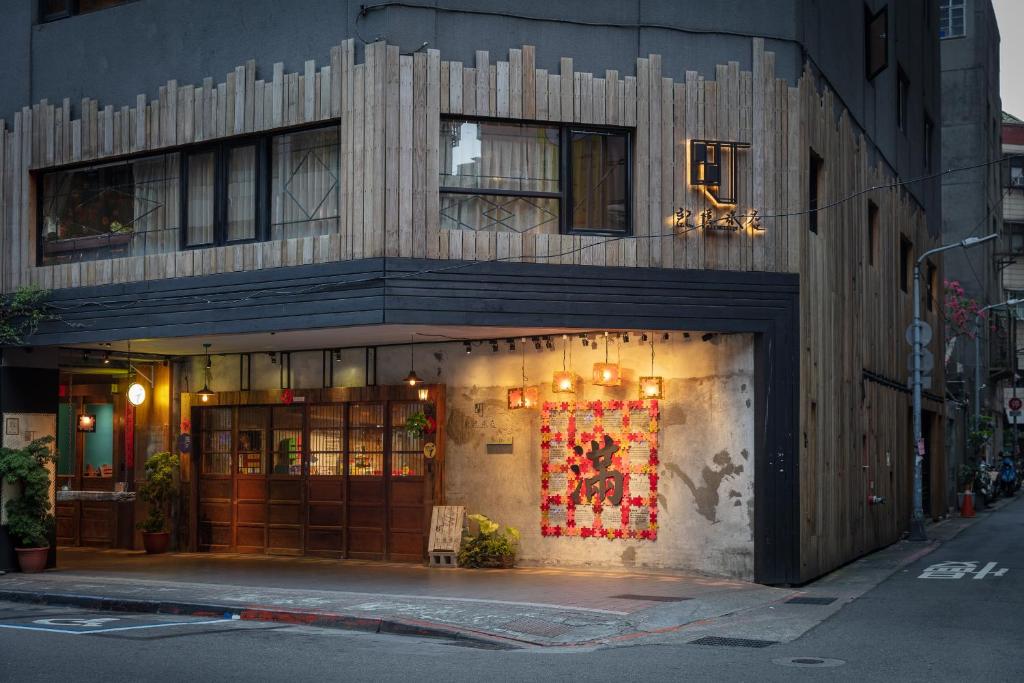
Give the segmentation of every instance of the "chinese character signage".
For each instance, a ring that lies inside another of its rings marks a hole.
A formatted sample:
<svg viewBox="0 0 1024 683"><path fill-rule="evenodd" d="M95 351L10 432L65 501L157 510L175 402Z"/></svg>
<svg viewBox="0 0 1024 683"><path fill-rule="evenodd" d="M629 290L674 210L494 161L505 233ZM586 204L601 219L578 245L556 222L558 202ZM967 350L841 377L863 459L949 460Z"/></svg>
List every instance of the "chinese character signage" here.
<svg viewBox="0 0 1024 683"><path fill-rule="evenodd" d="M655 540L657 536L658 401L545 402L541 408L541 531L543 536L574 536L584 538L620 538Z"/></svg>

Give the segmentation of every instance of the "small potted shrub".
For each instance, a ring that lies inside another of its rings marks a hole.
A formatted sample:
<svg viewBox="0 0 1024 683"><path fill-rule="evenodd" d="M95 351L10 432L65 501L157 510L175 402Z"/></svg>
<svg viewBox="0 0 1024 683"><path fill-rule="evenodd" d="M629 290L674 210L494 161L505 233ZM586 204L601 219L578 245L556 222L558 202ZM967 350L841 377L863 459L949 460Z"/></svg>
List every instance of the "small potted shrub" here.
<svg viewBox="0 0 1024 683"><path fill-rule="evenodd" d="M42 572L45 568L49 551L49 530L53 528L54 520L51 510L50 496L51 480L47 464L53 461L55 457L50 446L53 437L48 436L33 441L24 447L16 449L0 448L0 478L18 489L18 497L9 500L5 505L9 533L17 544L15 548L21 570L27 573Z"/></svg>
<svg viewBox="0 0 1024 683"><path fill-rule="evenodd" d="M470 520L477 522L479 530L475 537L465 537L458 555L459 566L474 568L510 568L514 565L520 534L514 527L506 526L504 531L500 531L500 525L481 514L473 514L468 516Z"/></svg>
<svg viewBox="0 0 1024 683"><path fill-rule="evenodd" d="M179 463L179 457L169 452L160 452L150 456L145 465L146 480L139 488L139 497L149 505L148 516L136 525L142 532L144 549L149 554L165 553L169 547L170 535L166 528L168 511L172 502L176 500L178 492L176 473Z"/></svg>

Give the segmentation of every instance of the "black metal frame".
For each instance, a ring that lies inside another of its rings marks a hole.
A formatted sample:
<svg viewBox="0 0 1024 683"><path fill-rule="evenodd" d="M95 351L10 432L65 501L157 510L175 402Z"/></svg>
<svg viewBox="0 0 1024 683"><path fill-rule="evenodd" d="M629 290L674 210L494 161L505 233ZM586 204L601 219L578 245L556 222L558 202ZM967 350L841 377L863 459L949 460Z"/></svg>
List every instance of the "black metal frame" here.
<svg viewBox="0 0 1024 683"><path fill-rule="evenodd" d="M633 202L633 136L631 127L575 125L554 122L474 116L448 115L441 117L441 121L462 121L470 123L486 123L557 128L559 132L559 192L553 192L453 187L439 186L439 194L451 194L545 198L559 200L559 234L606 236L631 236L633 232L632 206ZM571 144L574 133L624 136L626 140L626 230L603 228L571 229L573 205L571 193L572 181Z"/></svg>
<svg viewBox="0 0 1024 683"><path fill-rule="evenodd" d="M737 195L725 195L721 193L722 156L721 152L723 148L731 149L731 164L728 170L730 186L734 194L738 185L738 151L751 148L750 143L730 141L702 140L691 140L690 145L690 184L699 187L704 187L717 204L735 205L737 201ZM713 169L714 173L709 177L707 173L707 169Z"/></svg>
<svg viewBox="0 0 1024 683"><path fill-rule="evenodd" d="M871 81L889 66L889 54L888 5L884 6L876 12L872 12L869 6L865 4L865 24L864 28L865 44L865 71L867 80ZM873 69L871 63L872 29L880 18L884 23L886 40L885 45L884 58L881 64Z"/></svg>
<svg viewBox="0 0 1024 683"><path fill-rule="evenodd" d="M270 172L272 139L274 134L225 139L214 143L200 145L181 151L179 181L180 221L179 250L183 250L265 241L269 235L271 188ZM256 189L254 203L255 228L253 237L236 240L227 240L228 182L229 160L232 150L255 146L256 167L255 172ZM190 158L212 152L214 156L214 222L213 241L199 244L190 244L188 240L188 228L189 181L188 168Z"/></svg>
<svg viewBox="0 0 1024 683"><path fill-rule="evenodd" d="M46 23L78 15L81 13L79 0L63 0L64 10L62 11L46 13L45 8L46 0L38 0L38 23ZM117 6L124 4L128 4L137 0L120 0ZM88 13L99 10L90 10ZM111 9L109 7L100 9Z"/></svg>

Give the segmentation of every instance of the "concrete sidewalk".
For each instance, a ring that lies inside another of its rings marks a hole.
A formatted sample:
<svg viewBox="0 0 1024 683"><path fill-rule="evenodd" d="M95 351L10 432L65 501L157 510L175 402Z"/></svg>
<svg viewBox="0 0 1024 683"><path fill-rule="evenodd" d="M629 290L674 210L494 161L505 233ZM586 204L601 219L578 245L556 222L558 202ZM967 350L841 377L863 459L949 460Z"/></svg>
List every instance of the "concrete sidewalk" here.
<svg viewBox="0 0 1024 683"><path fill-rule="evenodd" d="M243 618L472 640L498 647L534 646L579 647L633 642L643 640L687 642L706 636L782 642L796 638L906 565L927 554L977 520L954 518L929 526L930 543L901 542L866 557L800 589L774 588L744 582L667 572L622 572L534 568L503 570L430 569L419 565L242 555L178 554L148 556L140 552L61 548L58 569L35 575L12 573L0 577L0 599L133 611L190 614L230 613Z"/></svg>

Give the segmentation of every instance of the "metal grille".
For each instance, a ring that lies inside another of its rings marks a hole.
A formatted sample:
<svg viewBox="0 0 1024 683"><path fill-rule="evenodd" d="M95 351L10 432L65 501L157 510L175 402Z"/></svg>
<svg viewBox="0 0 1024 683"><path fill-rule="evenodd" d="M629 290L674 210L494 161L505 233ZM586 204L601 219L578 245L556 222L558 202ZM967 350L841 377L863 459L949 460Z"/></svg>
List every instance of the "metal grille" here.
<svg viewBox="0 0 1024 683"><path fill-rule="evenodd" d="M609 596L616 599L657 602L679 602L694 599L690 597L664 596L654 595L626 594Z"/></svg>
<svg viewBox="0 0 1024 683"><path fill-rule="evenodd" d="M828 605L833 603L838 599L835 597L821 597L801 596L797 596L786 601L787 604L823 605Z"/></svg>
<svg viewBox="0 0 1024 683"><path fill-rule="evenodd" d="M706 636L690 642L690 644L713 646L733 647L762 648L778 643L774 641L714 636Z"/></svg>
<svg viewBox="0 0 1024 683"><path fill-rule="evenodd" d="M504 629L520 633L553 638L568 633L570 629L565 625L528 617L523 617L502 625Z"/></svg>

